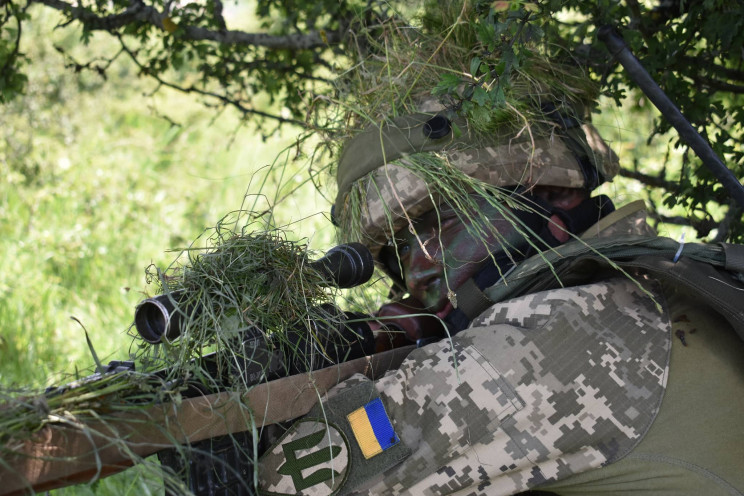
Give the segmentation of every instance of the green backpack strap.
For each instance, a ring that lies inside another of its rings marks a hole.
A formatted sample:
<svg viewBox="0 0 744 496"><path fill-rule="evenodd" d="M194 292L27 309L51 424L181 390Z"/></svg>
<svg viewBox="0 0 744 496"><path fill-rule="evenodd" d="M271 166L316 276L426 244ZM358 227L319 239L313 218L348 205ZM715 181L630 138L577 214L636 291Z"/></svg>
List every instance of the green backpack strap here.
<svg viewBox="0 0 744 496"><path fill-rule="evenodd" d="M727 270L744 274L744 246L725 243L719 243L724 253L725 261L724 268Z"/></svg>
<svg viewBox="0 0 744 496"><path fill-rule="evenodd" d="M744 340L744 246L729 244L708 244L694 243L682 244L668 238L640 236L627 236L572 241L547 252L535 255L518 266L497 283L483 291L484 295L491 304L524 295L546 290L583 284L598 277L603 271L612 274L642 271L657 279L673 283L700 297L702 301L720 313L736 330L740 337ZM470 315L485 310L483 302L476 309L469 308Z"/></svg>
<svg viewBox="0 0 744 496"><path fill-rule="evenodd" d="M633 268L641 270L656 279L677 284L692 293L704 303L722 315L734 328L739 336L744 340L744 285L740 278L742 273L734 272L706 263L698 261L685 257L680 257L677 262L657 255L645 255L630 261L618 263L625 269ZM738 254L744 255L743 246L739 246Z"/></svg>

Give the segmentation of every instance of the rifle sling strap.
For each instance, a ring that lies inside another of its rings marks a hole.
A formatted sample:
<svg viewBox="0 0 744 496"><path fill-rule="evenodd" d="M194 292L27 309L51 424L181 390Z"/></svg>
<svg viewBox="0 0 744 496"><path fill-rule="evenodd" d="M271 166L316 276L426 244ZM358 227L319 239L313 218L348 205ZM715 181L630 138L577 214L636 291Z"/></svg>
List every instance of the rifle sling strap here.
<svg viewBox="0 0 744 496"><path fill-rule="evenodd" d="M461 296L464 303L466 294L471 301L465 307L471 320L495 303L527 294L562 287L584 284L596 278L601 271L623 274L632 278L631 272L641 271L659 280L670 282L697 296L705 303L725 317L743 340L744 338L744 271L744 245L721 243L717 245L692 244L682 244L667 238L630 236L619 240L600 239L574 242L558 247L552 251L539 254L524 262L494 285L484 290L480 296L470 288Z"/></svg>
<svg viewBox="0 0 744 496"><path fill-rule="evenodd" d="M473 278L468 278L457 290L457 308L464 312L469 321L472 321L475 317L495 303L477 286Z"/></svg>
<svg viewBox="0 0 744 496"><path fill-rule="evenodd" d="M722 247L725 257L724 268L727 270L744 274L744 247L741 245L736 245L722 242L718 244Z"/></svg>
<svg viewBox="0 0 744 496"><path fill-rule="evenodd" d="M741 303L744 299L744 284L727 271L719 269L710 264L695 261L685 257L680 258L677 262L655 255L649 255L639 257L630 261L617 263L624 269L639 269L656 279L673 283L693 294L703 302L723 316L732 326L743 341L744 339L744 307ZM741 248L737 253L744 254Z"/></svg>

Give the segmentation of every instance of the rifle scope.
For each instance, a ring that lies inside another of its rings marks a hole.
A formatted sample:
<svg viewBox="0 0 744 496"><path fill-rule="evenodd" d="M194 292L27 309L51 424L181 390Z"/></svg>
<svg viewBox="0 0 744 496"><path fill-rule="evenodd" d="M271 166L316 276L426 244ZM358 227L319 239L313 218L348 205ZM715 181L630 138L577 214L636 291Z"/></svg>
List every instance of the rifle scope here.
<svg viewBox="0 0 744 496"><path fill-rule="evenodd" d="M144 340L155 344L160 342L163 336L170 340L174 339L180 335L182 318L201 310L197 308L188 309L178 308L183 301L185 295L183 291L176 291L144 300L138 304L135 310L135 326L139 334ZM366 283L372 276L374 269L374 260L368 249L360 243L351 243L337 246L328 251L324 257L309 264L311 268L319 272L323 277L328 285L340 288L350 288Z"/></svg>

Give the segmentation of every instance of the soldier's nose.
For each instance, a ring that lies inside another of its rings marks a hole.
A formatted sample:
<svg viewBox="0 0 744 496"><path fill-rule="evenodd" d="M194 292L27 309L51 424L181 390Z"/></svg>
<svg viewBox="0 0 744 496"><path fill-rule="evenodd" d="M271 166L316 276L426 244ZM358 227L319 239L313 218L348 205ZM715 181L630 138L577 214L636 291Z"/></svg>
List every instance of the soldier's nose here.
<svg viewBox="0 0 744 496"><path fill-rule="evenodd" d="M424 291L432 284L438 281L441 277L441 272L434 268L424 271L414 271L410 273L406 280L408 288L412 295L417 295L417 293Z"/></svg>

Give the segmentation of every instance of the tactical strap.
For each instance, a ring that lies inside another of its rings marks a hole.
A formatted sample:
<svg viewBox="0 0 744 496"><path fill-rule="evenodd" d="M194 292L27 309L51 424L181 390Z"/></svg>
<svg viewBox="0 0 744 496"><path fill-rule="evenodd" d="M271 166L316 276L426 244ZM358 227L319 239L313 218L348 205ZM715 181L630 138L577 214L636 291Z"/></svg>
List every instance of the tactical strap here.
<svg viewBox="0 0 744 496"><path fill-rule="evenodd" d="M725 258L725 263L724 268L727 270L744 274L744 248L740 245L735 245L727 243L719 243L724 252Z"/></svg>
<svg viewBox="0 0 744 496"><path fill-rule="evenodd" d="M543 202L538 198L530 196L530 201L544 211L516 210L512 213L518 220L523 230L533 233L544 244L542 249L551 249L561 244L549 230L552 215L556 215L563 221L567 232L576 235L585 231L597 223L597 219L602 219L616 211L612 201L605 195L585 199L581 206L567 211L553 207ZM472 320L495 303L484 292L485 288L493 285L512 269L518 259L519 253L512 253L507 256L496 257L497 269L489 262L472 278L463 283L457 290L457 305L456 312L464 315L448 319L451 329L455 333L467 327ZM517 246L515 252L521 249L524 258L536 249L531 243L525 242L523 246Z"/></svg>
<svg viewBox="0 0 744 496"><path fill-rule="evenodd" d="M723 270L718 269L712 265L695 261L687 257L682 257L676 262L667 258L654 255L647 255L628 262L622 262L618 265L624 268L634 268L639 269L660 280L676 283L692 293L702 301L722 315L734 328L744 341L744 309L741 304L744 299L744 283ZM739 246L738 254L744 255L744 246Z"/></svg>
<svg viewBox="0 0 744 496"><path fill-rule="evenodd" d="M744 246L728 244L724 246L695 243L681 244L669 238L640 236L627 236L620 238L598 238L589 240L569 242L554 249L534 256L518 266L513 272L493 286L485 290L485 295L494 302L499 302L526 294L567 286L582 284L598 276L603 270L623 273L627 275L629 270L640 270L658 279L672 282L699 296L701 300L724 316L736 330L740 337L744 340L744 307L741 303L744 296L744 273L742 263L744 259Z"/></svg>
<svg viewBox="0 0 744 496"><path fill-rule="evenodd" d="M471 277L461 285L457 291L457 309L461 310L471 322L475 317L495 303L480 289Z"/></svg>

